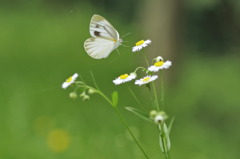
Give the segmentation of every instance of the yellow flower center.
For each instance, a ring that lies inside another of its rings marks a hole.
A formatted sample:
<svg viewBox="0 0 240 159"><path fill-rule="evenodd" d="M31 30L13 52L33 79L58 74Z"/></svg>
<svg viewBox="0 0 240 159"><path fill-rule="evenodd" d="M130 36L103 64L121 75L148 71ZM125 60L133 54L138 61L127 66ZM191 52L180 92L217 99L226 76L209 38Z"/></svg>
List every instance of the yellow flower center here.
<svg viewBox="0 0 240 159"><path fill-rule="evenodd" d="M129 75L128 74L124 74L119 77L121 79L126 79Z"/></svg>
<svg viewBox="0 0 240 159"><path fill-rule="evenodd" d="M142 81L144 82L148 82L150 79L150 77L145 77Z"/></svg>
<svg viewBox="0 0 240 159"><path fill-rule="evenodd" d="M65 81L68 83L70 83L72 80L72 76L70 77Z"/></svg>
<svg viewBox="0 0 240 159"><path fill-rule="evenodd" d="M159 67L163 65L165 63L163 61L159 61L155 63L154 62L154 66Z"/></svg>
<svg viewBox="0 0 240 159"><path fill-rule="evenodd" d="M142 45L145 41L143 40L139 41L136 43L136 46Z"/></svg>

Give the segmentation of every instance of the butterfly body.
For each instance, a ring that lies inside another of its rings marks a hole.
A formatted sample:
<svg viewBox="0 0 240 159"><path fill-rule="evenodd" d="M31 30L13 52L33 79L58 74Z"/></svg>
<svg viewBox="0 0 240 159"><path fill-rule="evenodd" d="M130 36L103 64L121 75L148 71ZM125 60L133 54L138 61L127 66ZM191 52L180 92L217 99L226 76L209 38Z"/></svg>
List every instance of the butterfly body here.
<svg viewBox="0 0 240 159"><path fill-rule="evenodd" d="M93 37L91 37L84 42L84 46L85 50L89 56L96 59L100 59L108 57L111 52L121 45L122 41L123 40L119 38L119 34L115 28L104 18L102 16L98 15L95 14L91 19L90 24L90 35Z"/></svg>

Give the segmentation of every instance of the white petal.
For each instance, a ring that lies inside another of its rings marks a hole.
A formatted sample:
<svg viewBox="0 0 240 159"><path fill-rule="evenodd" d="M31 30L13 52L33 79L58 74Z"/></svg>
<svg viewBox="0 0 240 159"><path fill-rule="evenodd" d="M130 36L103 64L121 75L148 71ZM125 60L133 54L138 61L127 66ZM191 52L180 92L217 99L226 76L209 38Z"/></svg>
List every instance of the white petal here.
<svg viewBox="0 0 240 159"><path fill-rule="evenodd" d="M114 80L113 79L113 83L116 85L118 85L122 83L122 80L120 78L118 78Z"/></svg>
<svg viewBox="0 0 240 159"><path fill-rule="evenodd" d="M145 84L140 80L136 80L135 82L135 86L136 85L142 86L140 85Z"/></svg>
<svg viewBox="0 0 240 159"><path fill-rule="evenodd" d="M146 40L145 42L146 44L150 44L151 42L151 40Z"/></svg>
<svg viewBox="0 0 240 159"><path fill-rule="evenodd" d="M150 82L156 80L158 77L158 75L153 75L152 77L151 75L151 79Z"/></svg>
<svg viewBox="0 0 240 159"><path fill-rule="evenodd" d="M153 65L154 66L150 66L148 69L149 71L154 72L159 72L157 71L161 68L159 67L157 67Z"/></svg>
<svg viewBox="0 0 240 159"><path fill-rule="evenodd" d="M65 82L62 84L62 88L65 89L71 84L66 82Z"/></svg>
<svg viewBox="0 0 240 159"><path fill-rule="evenodd" d="M122 84L123 83L128 82L136 78L136 74L134 73L130 73L130 75L125 79L121 79L119 76L117 79L113 80L113 83L116 85Z"/></svg>
<svg viewBox="0 0 240 159"><path fill-rule="evenodd" d="M147 76L143 78L139 79L141 80L137 80L136 79L135 84L140 86L144 84L146 84L157 79L159 77L156 75L152 75L154 76ZM147 77L151 78L149 80L145 82L146 81L142 81Z"/></svg>
<svg viewBox="0 0 240 159"><path fill-rule="evenodd" d="M78 74L76 72L72 77L73 80L75 81L75 80L78 76Z"/></svg>
<svg viewBox="0 0 240 159"><path fill-rule="evenodd" d="M135 46L132 48L132 52L140 51L142 48L141 44L140 46Z"/></svg>
<svg viewBox="0 0 240 159"><path fill-rule="evenodd" d="M170 61L166 61L163 66L165 69L169 68L172 64L172 62Z"/></svg>

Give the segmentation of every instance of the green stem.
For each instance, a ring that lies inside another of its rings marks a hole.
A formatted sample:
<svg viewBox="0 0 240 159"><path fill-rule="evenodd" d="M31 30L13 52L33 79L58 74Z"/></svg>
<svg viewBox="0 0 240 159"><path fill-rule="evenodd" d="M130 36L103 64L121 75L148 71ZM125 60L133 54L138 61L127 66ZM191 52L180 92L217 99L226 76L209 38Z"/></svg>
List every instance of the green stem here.
<svg viewBox="0 0 240 159"><path fill-rule="evenodd" d="M146 158L147 159L149 159L148 155L146 153L139 142L138 141L129 127L126 121L118 109L117 106L115 106L111 100L102 92L98 89L97 89L85 84L86 83L80 82L75 82L79 85L76 85L80 88L92 89L101 96L113 107L121 121L127 129L130 134L134 140L135 142L138 146ZM96 83L95 85L97 86Z"/></svg>
<svg viewBox="0 0 240 159"><path fill-rule="evenodd" d="M120 119L124 125L127 129L130 134L131 135L135 142L138 146L146 158L146 159L150 159L149 158L139 142L138 141L129 127L126 121L120 112L117 107L113 106L113 104L111 100L103 93L99 90L94 89L113 107L117 114Z"/></svg>
<svg viewBox="0 0 240 159"><path fill-rule="evenodd" d="M128 125L126 121L120 112L117 107L113 107L116 109L114 109L118 115L118 116L121 120L122 122L125 126L130 134L134 140L135 142L138 146L146 158L146 159L150 159L149 158L148 156L139 142L136 138L131 130Z"/></svg>
<svg viewBox="0 0 240 159"><path fill-rule="evenodd" d="M113 104L111 100L104 94L99 90L94 89L108 102L112 107L113 105Z"/></svg>
<svg viewBox="0 0 240 159"><path fill-rule="evenodd" d="M92 77L95 87L99 90L100 90L100 89L97 84L94 76L92 72L92 70L90 73Z"/></svg>
<svg viewBox="0 0 240 159"><path fill-rule="evenodd" d="M154 102L154 98L150 87L150 84L147 85L149 91L149 95L152 103L152 105L155 109L155 106L157 109L156 102Z"/></svg>
<svg viewBox="0 0 240 159"><path fill-rule="evenodd" d="M137 67L134 71L134 73L136 73L138 69L143 69L141 70L147 71L147 69L141 66L139 67Z"/></svg>
<svg viewBox="0 0 240 159"><path fill-rule="evenodd" d="M136 95L130 87L128 87L129 90L131 94L140 107L144 110L145 110L145 109L138 98L137 97Z"/></svg>
<svg viewBox="0 0 240 159"><path fill-rule="evenodd" d="M166 159L170 159L170 156L166 141L166 135L164 129L163 124L160 124L160 126L158 126L159 134L160 132L163 147L164 152L163 152L165 156Z"/></svg>
<svg viewBox="0 0 240 159"><path fill-rule="evenodd" d="M160 98L162 108L164 108L164 91L163 78L163 71L160 71L161 85L161 100Z"/></svg>
<svg viewBox="0 0 240 159"><path fill-rule="evenodd" d="M153 88L154 98L157 108L158 111L160 111L160 108L157 95L156 87L154 83L155 82L152 82Z"/></svg>
<svg viewBox="0 0 240 159"><path fill-rule="evenodd" d="M147 59L145 54L143 54L144 56L145 62L146 60L147 67L149 67L149 63Z"/></svg>

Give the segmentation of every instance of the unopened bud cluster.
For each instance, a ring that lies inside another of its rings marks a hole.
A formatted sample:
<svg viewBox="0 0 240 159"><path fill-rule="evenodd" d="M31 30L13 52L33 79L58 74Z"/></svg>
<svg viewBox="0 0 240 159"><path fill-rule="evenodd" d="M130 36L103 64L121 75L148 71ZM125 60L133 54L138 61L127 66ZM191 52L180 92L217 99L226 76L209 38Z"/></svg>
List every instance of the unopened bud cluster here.
<svg viewBox="0 0 240 159"><path fill-rule="evenodd" d="M84 90L78 97L78 93L77 95L76 91L70 93L69 96L70 98L75 99L79 97L84 101L89 100L90 99L90 95L95 94L93 93L97 93L97 91L91 88L86 90Z"/></svg>
<svg viewBox="0 0 240 159"><path fill-rule="evenodd" d="M159 111L153 110L149 112L151 113L149 114L151 119L153 120L155 124L159 124L163 122L163 121L167 119L167 116L165 112L163 111L157 112Z"/></svg>

